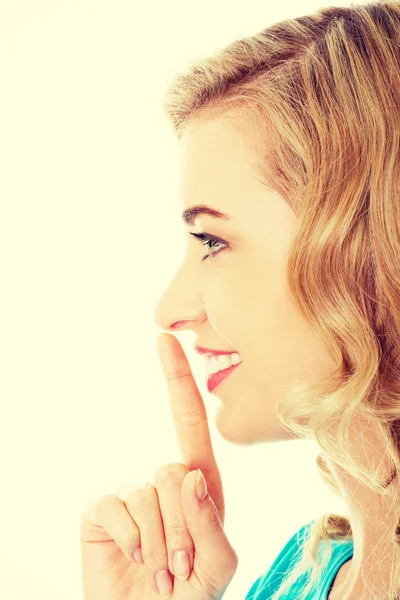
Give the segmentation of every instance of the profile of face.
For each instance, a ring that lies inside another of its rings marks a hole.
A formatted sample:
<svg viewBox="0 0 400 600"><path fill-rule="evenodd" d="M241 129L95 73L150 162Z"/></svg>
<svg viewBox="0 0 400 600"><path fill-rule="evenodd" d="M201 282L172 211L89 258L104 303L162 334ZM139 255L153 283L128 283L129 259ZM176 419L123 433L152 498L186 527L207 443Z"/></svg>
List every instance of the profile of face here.
<svg viewBox="0 0 400 600"><path fill-rule="evenodd" d="M250 444L291 439L293 435L278 422L275 406L283 392L294 380L305 381L328 372L333 366L330 358L292 302L286 284L286 267L288 250L296 225L295 215L282 197L261 184L251 164L256 155L254 144L229 121L217 118L199 122L191 121L180 139L180 190L183 211L196 205L206 205L230 218L222 219L199 213L191 226L187 224L187 250L179 268L157 305L154 318L160 327L171 332L173 323L181 322L180 330L193 330L196 335L196 345L219 350L239 353L242 363L211 392L221 401L215 422L221 436L236 444ZM206 245L189 233L207 233L219 239Z"/></svg>

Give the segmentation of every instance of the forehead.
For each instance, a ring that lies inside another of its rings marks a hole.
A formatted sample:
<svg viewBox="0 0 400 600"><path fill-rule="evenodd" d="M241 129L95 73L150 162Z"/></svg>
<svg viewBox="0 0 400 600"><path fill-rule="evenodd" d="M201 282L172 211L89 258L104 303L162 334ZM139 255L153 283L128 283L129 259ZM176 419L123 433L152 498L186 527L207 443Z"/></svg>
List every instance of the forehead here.
<svg viewBox="0 0 400 600"><path fill-rule="evenodd" d="M187 125L180 140L179 154L180 160L180 187L182 204L185 206L216 201L223 195L248 189L249 185L255 182L255 172L252 164L259 156L256 150L247 137L236 128L229 120L225 120L213 118L206 121L193 121Z"/></svg>
<svg viewBox="0 0 400 600"><path fill-rule="evenodd" d="M295 216L289 206L277 192L267 187L260 179L256 169L256 163L260 164L265 157L263 143L243 131L243 122L237 126L227 119L213 119L198 121L192 120L186 127L180 139L180 196L182 211L197 205L207 205L232 217L230 225L235 226L239 223L242 230L256 237L259 230L261 239L265 237L266 227L270 227L274 236L292 228L296 221ZM199 220L213 218L204 216ZM218 221L220 226L224 221Z"/></svg>
<svg viewBox="0 0 400 600"><path fill-rule="evenodd" d="M193 169L210 169L214 167L220 170L225 166L244 163L249 160L250 156L255 152L247 137L235 127L231 120L212 118L203 120L192 120L185 128L180 141L180 155L182 167Z"/></svg>

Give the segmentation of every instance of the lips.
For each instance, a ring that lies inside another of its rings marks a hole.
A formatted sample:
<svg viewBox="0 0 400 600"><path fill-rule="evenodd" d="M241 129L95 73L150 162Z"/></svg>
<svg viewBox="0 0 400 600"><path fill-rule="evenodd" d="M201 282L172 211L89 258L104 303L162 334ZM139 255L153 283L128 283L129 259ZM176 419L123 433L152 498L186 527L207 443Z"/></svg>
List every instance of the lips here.
<svg viewBox="0 0 400 600"><path fill-rule="evenodd" d="M240 355L235 349L230 350L226 351L222 350L214 349L207 348L199 346L195 346L195 350L200 354L206 356L213 356L232 354L237 353Z"/></svg>
<svg viewBox="0 0 400 600"><path fill-rule="evenodd" d="M208 376L207 383L207 388L210 393L232 373L238 367L243 363L239 363L226 369L219 371L216 373Z"/></svg>

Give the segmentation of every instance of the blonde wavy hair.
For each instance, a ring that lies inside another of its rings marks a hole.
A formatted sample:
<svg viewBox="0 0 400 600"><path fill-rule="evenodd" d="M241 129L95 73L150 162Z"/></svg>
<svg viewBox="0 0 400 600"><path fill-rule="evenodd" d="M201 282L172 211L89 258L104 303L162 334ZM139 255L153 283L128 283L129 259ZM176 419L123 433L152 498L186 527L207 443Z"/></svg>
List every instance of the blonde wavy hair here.
<svg viewBox="0 0 400 600"><path fill-rule="evenodd" d="M313 14L279 22L250 37L234 41L213 56L196 61L169 83L165 98L165 111L179 140L189 120L228 119L257 144L256 174L266 187L279 193L297 216L298 228L290 249L287 276L291 295L338 367L322 380L294 384L285 394L277 409L280 422L299 437L316 439L322 450L315 461L322 479L334 493L341 497L341 490L324 457L324 452L361 482L384 496L389 483L395 487L393 510L399 523L392 535L397 546L391 573L389 600L394 600L399 589L400 506L400 458L400 11L400 2L387 0L343 7L323 7ZM271 600L277 600L301 575L310 569L309 582L299 600L305 599L332 555L331 540L352 540L351 522L344 516L328 513L316 519L301 550L301 557ZM392 479L382 484L376 472L357 463L349 448L349 426L359 416L375 424L382 450L392 467ZM317 552L323 540L322 553Z"/></svg>

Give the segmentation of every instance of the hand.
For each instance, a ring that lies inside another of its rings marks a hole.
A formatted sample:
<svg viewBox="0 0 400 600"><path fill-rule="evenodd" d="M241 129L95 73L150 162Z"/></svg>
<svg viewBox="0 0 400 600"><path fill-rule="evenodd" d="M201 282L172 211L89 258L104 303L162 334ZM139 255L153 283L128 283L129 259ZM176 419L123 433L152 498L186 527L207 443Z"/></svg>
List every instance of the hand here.
<svg viewBox="0 0 400 600"><path fill-rule="evenodd" d="M166 379L175 428L184 462L163 465L156 472L154 484L145 486L135 485L116 494L103 496L88 506L81 518L82 575L85 600L158 600L162 597L158 591L156 573L165 569L174 574L172 557L175 550L185 550L189 552L190 571L186 580L171 577L173 588L170 598L174 600L221 600L238 567L238 557L228 540L223 529L225 514L224 499L221 478L214 456L204 403L194 380L188 361L178 340L170 334L163 333L158 336L158 349ZM195 496L197 469L201 470L205 477L208 493L202 503ZM141 548L144 564L137 564L132 558L133 552Z"/></svg>

